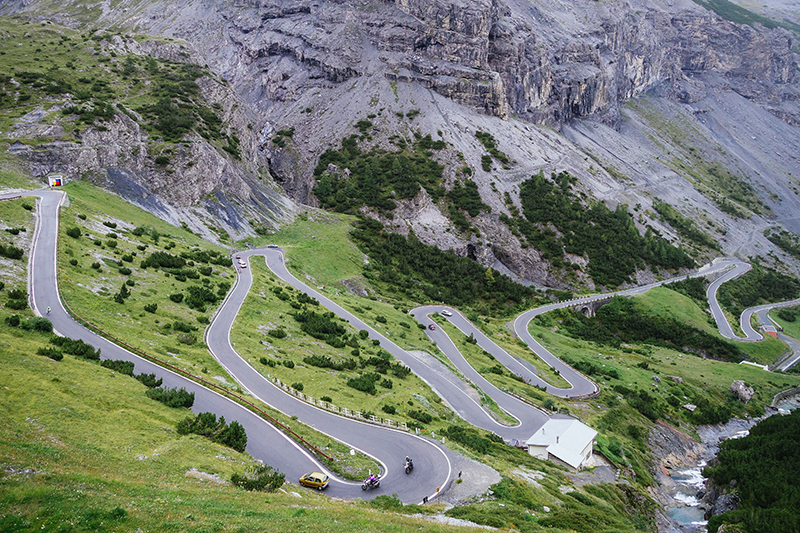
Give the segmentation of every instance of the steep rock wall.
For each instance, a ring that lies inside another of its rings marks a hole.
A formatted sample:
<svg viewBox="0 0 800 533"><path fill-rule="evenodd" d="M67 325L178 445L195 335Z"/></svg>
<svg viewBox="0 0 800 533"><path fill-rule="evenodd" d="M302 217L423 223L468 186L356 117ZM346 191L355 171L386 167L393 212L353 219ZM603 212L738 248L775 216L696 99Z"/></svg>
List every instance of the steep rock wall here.
<svg viewBox="0 0 800 533"><path fill-rule="evenodd" d="M730 23L687 0L669 3L647 2L532 4L528 2L485 0L474 2L426 2L411 0L378 3L364 2L254 0L237 2L229 8L207 2L173 6L169 20L153 6L128 19L138 27L199 42L205 53L249 100L268 109L271 104L262 100L293 100L299 92L378 73L394 81L419 83L480 112L505 117L512 113L539 123L556 125L578 117L599 116L612 123L619 115L619 103L656 87L666 85L665 94L686 98L680 87L685 78L722 77L733 89L774 108L776 114L792 118L798 114L793 106L781 106L782 100L797 100L798 66L791 35L787 31L758 29ZM216 36L200 32L216 25Z"/></svg>

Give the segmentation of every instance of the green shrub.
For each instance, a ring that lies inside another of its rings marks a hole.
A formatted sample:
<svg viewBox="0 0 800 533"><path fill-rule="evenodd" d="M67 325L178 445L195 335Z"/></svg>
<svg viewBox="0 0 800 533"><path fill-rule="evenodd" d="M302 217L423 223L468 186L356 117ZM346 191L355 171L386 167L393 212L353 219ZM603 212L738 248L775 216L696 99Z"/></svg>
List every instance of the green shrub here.
<svg viewBox="0 0 800 533"><path fill-rule="evenodd" d="M0 245L0 256L5 257L9 259L17 260L22 258L25 251L10 244L8 245Z"/></svg>
<svg viewBox="0 0 800 533"><path fill-rule="evenodd" d="M100 361L101 366L108 368L116 372L130 376L133 376L134 364L135 363L127 361L119 360L107 360L109 359Z"/></svg>
<svg viewBox="0 0 800 533"><path fill-rule="evenodd" d="M348 386L360 391L373 395L377 393L375 386L376 379L373 379L373 375L368 374L362 374L361 376L349 378L346 383ZM374 375L379 377L378 373Z"/></svg>
<svg viewBox="0 0 800 533"><path fill-rule="evenodd" d="M27 300L19 299L9 299L5 304L7 308L14 310L22 310L28 308L28 304Z"/></svg>
<svg viewBox="0 0 800 533"><path fill-rule="evenodd" d="M163 378L156 378L156 375L152 373L149 374L139 374L134 376L135 380L136 379L149 388L156 388L162 386Z"/></svg>
<svg viewBox="0 0 800 533"><path fill-rule="evenodd" d="M285 475L267 465L253 465L243 476L235 472L231 477L231 483L235 486L250 491L273 492L282 486L285 481Z"/></svg>
<svg viewBox="0 0 800 533"><path fill-rule="evenodd" d="M131 293L127 285L123 283L119 292L114 295L113 298L114 301L120 304L124 304L126 299L130 297Z"/></svg>
<svg viewBox="0 0 800 533"><path fill-rule="evenodd" d="M429 423L433 421L433 416L426 412L421 411L417 410L409 410L407 414L410 417L420 422L425 423Z"/></svg>
<svg viewBox="0 0 800 533"><path fill-rule="evenodd" d="M89 360L100 360L100 349L95 350L91 345L79 339L73 339L66 337L54 337L50 339L50 343L60 347L62 352Z"/></svg>
<svg viewBox="0 0 800 533"><path fill-rule="evenodd" d="M183 268L186 264L186 260L181 257L177 256L161 251L156 251L140 263L141 268L147 268L151 267L156 268ZM154 241L158 233L153 233Z"/></svg>
<svg viewBox="0 0 800 533"><path fill-rule="evenodd" d="M353 359L349 359L342 361L336 361L327 356L314 355L304 357L303 362L311 366L314 366L320 368L329 368L337 371L350 370L354 370L357 366L357 362Z"/></svg>
<svg viewBox="0 0 800 533"><path fill-rule="evenodd" d="M188 333L180 333L177 337L177 341L182 344L189 345L194 345L198 339L195 335Z"/></svg>
<svg viewBox="0 0 800 533"><path fill-rule="evenodd" d="M456 442L472 449L482 454L488 453L492 445L492 441L487 438L481 437L475 430L465 428L460 426L450 425L443 433L449 438Z"/></svg>
<svg viewBox="0 0 800 533"><path fill-rule="evenodd" d="M204 412L199 414L194 418L187 418L177 424L177 431L180 435L195 434L205 436L213 441L227 446L237 451L242 452L246 449L247 437L245 430L237 421L233 421L230 425L226 424L223 416L218 421L214 413Z"/></svg>
<svg viewBox="0 0 800 533"><path fill-rule="evenodd" d="M147 397L161 402L169 407L178 408L184 407L189 408L193 405L195 395L185 390L185 388L154 388L146 390Z"/></svg>
<svg viewBox="0 0 800 533"><path fill-rule="evenodd" d="M278 328L278 329L269 330L268 333L269 336L279 339L283 339L287 336L287 332L283 329L282 328Z"/></svg>
<svg viewBox="0 0 800 533"><path fill-rule="evenodd" d="M14 289L8 291L8 295L9 299L18 299L27 300L28 295L26 291L22 289Z"/></svg>
<svg viewBox="0 0 800 533"><path fill-rule="evenodd" d="M46 347L39 347L37 350L37 355L45 356L55 361L61 361L63 358L63 354L58 350L52 348Z"/></svg>
<svg viewBox="0 0 800 533"><path fill-rule="evenodd" d="M186 333L190 333L198 330L198 328L196 327L181 321L173 322L171 327L176 331Z"/></svg>
<svg viewBox="0 0 800 533"><path fill-rule="evenodd" d="M184 298L184 302L191 308L204 312L206 305L211 304L215 304L220 298L219 296L207 288L199 285L190 285L187 289L188 295Z"/></svg>
<svg viewBox="0 0 800 533"><path fill-rule="evenodd" d="M66 230L66 234L71 237L76 239L80 237L82 233L81 230L77 227L71 227Z"/></svg>
<svg viewBox="0 0 800 533"><path fill-rule="evenodd" d="M43 317L34 317L20 322L19 326L21 329L35 331L45 333L53 333L53 328L52 324L50 320Z"/></svg>
<svg viewBox="0 0 800 533"><path fill-rule="evenodd" d="M300 382L295 382L297 383L292 383L291 387L296 390L300 392L302 392L304 388L303 384Z"/></svg>

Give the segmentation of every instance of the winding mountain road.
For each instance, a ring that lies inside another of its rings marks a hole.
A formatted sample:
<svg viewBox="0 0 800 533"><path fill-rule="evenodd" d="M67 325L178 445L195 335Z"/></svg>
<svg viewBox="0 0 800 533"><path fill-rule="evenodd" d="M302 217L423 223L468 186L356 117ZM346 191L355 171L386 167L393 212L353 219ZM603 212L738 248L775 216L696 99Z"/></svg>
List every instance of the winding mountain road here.
<svg viewBox="0 0 800 533"><path fill-rule="evenodd" d="M253 282L251 269L238 269L237 280L206 331L205 338L211 353L240 385L255 398L317 430L362 451L381 463L384 476L380 488L364 493L359 484L333 478L326 493L342 498L365 497L396 493L403 502L416 502L436 494L437 488L446 489L452 478L452 453L439 442L404 432L334 415L284 392L251 367L235 350L230 341L230 331ZM75 322L62 306L59 298L56 274L56 245L59 207L66 196L60 192L41 190L21 194L40 198L29 268L29 288L31 304L35 311L50 306L52 310L49 317L58 333L83 340L102 350L102 357L135 362L137 372L154 373L163 378L165 386L185 388L195 394L194 412L210 411L241 423L248 432L247 451L254 457L279 468L291 482L309 470L326 471L310 453L253 412L201 385L119 347ZM243 259L251 262L262 255L266 265L279 279L314 298L359 330L364 330L385 349L422 379L461 417L472 424L510 439L526 440L549 418L546 413L497 389L470 366L448 335L440 328L424 330L463 376L478 387L518 422L512 425L501 424L477 401L469 383L460 377L408 352L321 293L298 280L286 268L282 249L260 248L238 252ZM540 379L529 365L509 355L456 310L434 305L424 306L411 311L411 315L422 324L429 324L431 314L447 310L453 312L447 319L466 336L472 334L481 348L489 352L505 367L534 384L546 387L548 393L567 398L584 397L599 391L597 385L546 350L528 331L529 322L538 315L558 308L571 307L618 295L634 295L674 280L664 281L618 292L582 297L529 310L518 317L514 323L516 334L542 359L571 384L569 388L554 387ZM763 308L797 304L800 300L748 309L741 319L746 338L735 337L716 300L716 290L723 283L748 271L749 265L733 259L724 259L703 267L692 276L703 276L730 269L709 287L708 298L722 335L737 340L757 340L761 338L750 326L750 314ZM416 468L411 475L406 475L401 467L405 455L413 456Z"/></svg>
<svg viewBox="0 0 800 533"><path fill-rule="evenodd" d="M751 270L751 265L743 262L733 262L730 270L711 283L707 289L706 294L712 315L722 336L729 339L742 342L757 342L763 340L763 335L756 331L752 325L753 314L757 316L760 324L769 324L770 322L767 316L768 311L775 308L800 306L800 299L761 305L745 309L740 316L740 327L745 336L741 337L735 334L720 305L717 298L718 289L722 284L745 274ZM789 368L783 363L780 368Z"/></svg>
<svg viewBox="0 0 800 533"><path fill-rule="evenodd" d="M384 428L333 415L311 406L283 392L261 376L234 353L229 341L229 328L250 286L249 270L245 270L209 329L207 337L214 354L239 382L256 397L288 414L297 415L300 420L333 438L348 442L385 465L382 486L365 493L358 484L333 478L326 494L346 498L372 498L378 495L397 493L403 502L420 502L424 497L435 495L437 487L445 488L452 478L451 452L439 443L401 431ZM287 481L294 482L304 473L311 470L326 471L305 449L256 414L240 405L193 381L138 356L98 335L76 322L62 306L58 292L56 270L56 246L58 231L58 212L65 195L61 192L42 190L0 196L5 197L18 195L38 197L37 221L30 255L28 284L31 304L35 312L51 307L48 317L59 334L84 341L100 349L102 358L133 361L137 373L153 373L164 379L164 387L184 387L187 391L195 393L194 412L212 412L229 420L238 420L245 428L248 435L247 453L278 468L287 475ZM413 473L407 476L401 467L405 455L412 455L416 467Z"/></svg>
<svg viewBox="0 0 800 533"><path fill-rule="evenodd" d="M58 212L65 195L60 192L44 190L21 193L25 196L38 197L37 221L29 260L28 283L31 304L35 312L41 315L40 310L50 307L51 311L48 316L59 335L82 340L101 350L102 358L134 362L136 373L153 373L162 378L164 387L183 388L195 394L193 412L212 412L229 420L238 420L245 428L248 435L247 453L272 465L279 465L289 480L297 479L304 468L310 470L318 465L305 449L256 414L227 398L191 380L136 355L86 328L74 320L62 305L58 292L56 270L56 243L58 232Z"/></svg>

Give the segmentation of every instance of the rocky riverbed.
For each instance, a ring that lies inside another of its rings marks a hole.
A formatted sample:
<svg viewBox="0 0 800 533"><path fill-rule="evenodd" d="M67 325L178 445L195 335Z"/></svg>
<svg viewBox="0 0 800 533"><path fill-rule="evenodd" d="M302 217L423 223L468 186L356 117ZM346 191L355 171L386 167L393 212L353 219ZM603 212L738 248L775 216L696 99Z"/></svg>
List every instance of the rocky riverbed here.
<svg viewBox="0 0 800 533"><path fill-rule="evenodd" d="M735 503L713 487L709 487L707 481L702 475L702 468L717 455L720 443L726 439L744 437L754 425L765 418L777 414L783 410L797 407L800 397L794 396L784 400L774 408L768 408L764 417L740 419L735 417L725 424L698 427L699 442L667 426L657 426L650 434L650 446L656 460L655 469L656 483L649 492L661 506L663 513L658 519L658 533L686 533L705 532L706 518L735 508Z"/></svg>

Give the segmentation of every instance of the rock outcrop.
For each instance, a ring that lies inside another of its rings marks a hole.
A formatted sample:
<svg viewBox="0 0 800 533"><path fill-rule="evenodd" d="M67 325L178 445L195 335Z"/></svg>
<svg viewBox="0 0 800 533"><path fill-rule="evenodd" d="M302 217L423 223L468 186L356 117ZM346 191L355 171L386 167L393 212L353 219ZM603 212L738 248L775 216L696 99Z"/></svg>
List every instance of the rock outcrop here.
<svg viewBox="0 0 800 533"><path fill-rule="evenodd" d="M134 111L118 105L113 115L101 124L93 124L66 135L64 127L47 115L73 105L69 95L64 103L57 103L47 110L39 108L29 113L6 134L10 138L41 139L35 146L15 142L8 151L23 155L29 173L35 178L43 178L52 173L62 174L67 180L85 179L115 192L125 199L176 225L184 224L212 241L225 240L230 236L241 238L251 233L253 220L260 227L273 228L292 217L297 207L274 187L270 188L259 179L267 164L259 145L259 140L240 100L228 85L213 75L202 75L196 80L202 102L217 109L226 134L235 136L239 140L240 158L236 158L214 146L198 134L185 134L181 143L169 144L154 141L141 124L144 120ZM188 43L155 39L141 40L116 35L96 42L99 55L128 54L164 59L176 63L202 63L201 59ZM156 164L156 156L164 156L168 163Z"/></svg>
<svg viewBox="0 0 800 533"><path fill-rule="evenodd" d="M729 486L718 486L712 479L707 479L705 483L705 493L701 501L705 510L704 515L706 520L714 516L733 510L737 510L739 505L739 498L738 493L734 490L737 485L737 480L732 480ZM709 461L709 466L717 466L719 463L716 457Z"/></svg>
<svg viewBox="0 0 800 533"><path fill-rule="evenodd" d="M744 381L739 380L735 380L730 387L730 391L737 396L740 401L744 403L748 403L755 393L754 389L751 387L746 385Z"/></svg>
<svg viewBox="0 0 800 533"><path fill-rule="evenodd" d="M290 101L306 90L377 74L394 81L416 82L470 108L499 117L516 116L539 123L557 125L578 117L599 117L613 124L619 117L619 106L626 100L655 88L675 99L689 101L698 97L707 78L722 79L734 90L765 105L787 120L798 121L798 69L793 36L786 30L732 24L689 0L643 3L630 0L621 3L571 2L545 5L495 0L436 2L413 0L344 3L335 1L255 0L240 1L232 8L183 0L166 9L158 3L136 7L124 22L152 32L182 37L200 46L202 51L250 101ZM224 41L205 34L211 26L223 31Z"/></svg>

